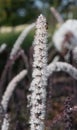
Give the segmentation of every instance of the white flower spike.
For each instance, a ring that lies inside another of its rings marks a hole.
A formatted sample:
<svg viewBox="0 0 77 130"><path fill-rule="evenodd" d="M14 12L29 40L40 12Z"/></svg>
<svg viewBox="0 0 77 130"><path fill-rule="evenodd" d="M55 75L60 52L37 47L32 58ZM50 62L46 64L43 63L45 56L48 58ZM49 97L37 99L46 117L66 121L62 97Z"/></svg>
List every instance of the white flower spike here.
<svg viewBox="0 0 77 130"><path fill-rule="evenodd" d="M33 130L44 130L45 111L46 107L45 105L46 101L46 93L47 77L47 48L46 44L47 40L47 26L45 17L41 14L38 18L36 24L36 31L35 38L33 43L34 47L34 53L33 57L34 59L33 66L33 70L32 77L33 79L29 90L32 92L29 96L28 94L28 102L29 104L27 105L31 106L30 113L30 119L29 121L30 125L30 129Z"/></svg>

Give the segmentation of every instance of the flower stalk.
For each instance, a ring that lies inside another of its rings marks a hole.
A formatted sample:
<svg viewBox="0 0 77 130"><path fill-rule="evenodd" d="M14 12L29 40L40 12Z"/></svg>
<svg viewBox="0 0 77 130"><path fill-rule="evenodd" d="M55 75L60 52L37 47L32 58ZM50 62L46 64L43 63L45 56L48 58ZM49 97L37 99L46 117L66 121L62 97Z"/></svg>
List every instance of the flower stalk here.
<svg viewBox="0 0 77 130"><path fill-rule="evenodd" d="M62 71L67 73L72 77L75 79L77 79L77 69L68 63L60 62L56 62L54 63L50 63L47 67L47 75L49 76L53 74L53 72L58 72Z"/></svg>
<svg viewBox="0 0 77 130"><path fill-rule="evenodd" d="M1 125L1 130L8 130L9 128L10 123L10 119L8 114L5 114L5 118L4 116L2 127Z"/></svg>
<svg viewBox="0 0 77 130"><path fill-rule="evenodd" d="M12 82L11 80L7 87L6 91L5 91L3 96L2 99L1 104L5 112L7 111L8 103L12 95L14 90L19 82L26 76L27 72L26 70L22 70L19 74L12 79Z"/></svg>
<svg viewBox="0 0 77 130"><path fill-rule="evenodd" d="M42 15L40 15L37 20L36 25L36 31L35 38L33 43L34 47L34 52L33 59L34 57L33 67L33 71L32 75L33 81L32 79L31 85L29 91L31 92L29 96L28 94L28 102L31 109L30 110L30 119L29 121L30 125L30 129L33 130L44 130L45 126L44 124L45 116L46 110L45 112L46 107L45 102L46 104L46 94L47 78L47 74L46 76L47 72L47 48L46 44L47 40L47 28L46 28L47 26L45 17Z"/></svg>

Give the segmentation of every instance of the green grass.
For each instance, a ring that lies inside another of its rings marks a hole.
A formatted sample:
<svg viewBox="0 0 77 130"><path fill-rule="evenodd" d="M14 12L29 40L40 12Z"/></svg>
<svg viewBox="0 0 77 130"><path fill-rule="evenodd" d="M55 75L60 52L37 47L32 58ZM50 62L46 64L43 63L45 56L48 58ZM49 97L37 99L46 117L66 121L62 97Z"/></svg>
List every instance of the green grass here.
<svg viewBox="0 0 77 130"><path fill-rule="evenodd" d="M11 48L20 34L22 32L13 32L13 31L10 33L0 33L0 46L2 43L6 43L9 48ZM25 39L24 39L22 47L25 49L27 49L32 43L34 35L34 31L31 31Z"/></svg>

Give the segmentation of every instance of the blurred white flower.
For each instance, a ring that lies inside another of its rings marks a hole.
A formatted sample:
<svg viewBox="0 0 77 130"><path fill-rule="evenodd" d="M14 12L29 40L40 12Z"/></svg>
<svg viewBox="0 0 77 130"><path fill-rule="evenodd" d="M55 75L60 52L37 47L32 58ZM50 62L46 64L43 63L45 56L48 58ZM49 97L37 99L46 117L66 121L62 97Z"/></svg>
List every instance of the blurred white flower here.
<svg viewBox="0 0 77 130"><path fill-rule="evenodd" d="M55 32L53 36L53 39L54 45L59 52L65 56L68 52L68 50L70 50L74 49L77 45L77 20L73 19L75 20L69 19L71 20L67 20L64 24L62 24L60 28L56 31Z"/></svg>

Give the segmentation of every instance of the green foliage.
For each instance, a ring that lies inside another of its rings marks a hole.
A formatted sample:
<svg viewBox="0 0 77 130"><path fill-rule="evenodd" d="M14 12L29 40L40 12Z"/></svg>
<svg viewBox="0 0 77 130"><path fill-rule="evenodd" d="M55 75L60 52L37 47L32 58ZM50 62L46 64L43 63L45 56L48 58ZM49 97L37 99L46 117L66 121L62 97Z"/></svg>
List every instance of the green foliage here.
<svg viewBox="0 0 77 130"><path fill-rule="evenodd" d="M0 18L0 24L7 25L16 26L14 25L21 24L32 21L32 20L36 19L36 17L40 14L42 10L38 9L35 5L34 2L35 4L35 0L0 0L0 9L2 9L2 11L0 11L0 16L3 16L1 17ZM58 6L61 0L54 0L56 1L52 0L53 1L49 0L47 1L45 0L41 0L41 2L45 3L49 3L51 7L52 6L56 6L54 7ZM20 16L19 12L20 14L23 10L25 11L22 13L26 13L22 16Z"/></svg>
<svg viewBox="0 0 77 130"><path fill-rule="evenodd" d="M4 10L2 9L0 9L0 27L3 22L3 20L4 22L6 18L6 14Z"/></svg>
<svg viewBox="0 0 77 130"><path fill-rule="evenodd" d="M0 4L1 2L0 7L0 24L3 25L9 25L14 26L20 24L24 24L24 23L32 21L32 19L35 19L40 12L36 7L33 7L33 2L30 0L25 0L27 1L23 0L0 0Z"/></svg>
<svg viewBox="0 0 77 130"><path fill-rule="evenodd" d="M11 48L15 42L21 32L13 32L13 31L10 33L4 33L2 34L1 32L0 37L0 44L4 43L8 44L6 45ZM34 31L30 32L30 33L24 41L22 47L26 49L25 50L32 44L34 33Z"/></svg>
<svg viewBox="0 0 77 130"><path fill-rule="evenodd" d="M53 1L49 0L50 5L56 7L58 7L60 5L61 1L62 0L51 0Z"/></svg>

